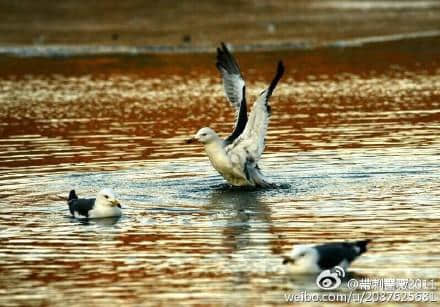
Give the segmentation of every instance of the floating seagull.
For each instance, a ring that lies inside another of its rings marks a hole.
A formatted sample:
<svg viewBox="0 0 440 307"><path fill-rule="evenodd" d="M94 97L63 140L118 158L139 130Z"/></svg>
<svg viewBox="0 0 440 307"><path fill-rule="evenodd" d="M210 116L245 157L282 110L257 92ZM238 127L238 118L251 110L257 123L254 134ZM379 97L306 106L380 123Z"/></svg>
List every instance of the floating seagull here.
<svg viewBox="0 0 440 307"><path fill-rule="evenodd" d="M98 192L96 198L86 199L79 199L75 192L75 190L71 190L69 194L68 201L69 209L72 215L76 218L100 218L122 216L121 207L112 190L107 188L105 188Z"/></svg>
<svg viewBox="0 0 440 307"><path fill-rule="evenodd" d="M351 263L353 261L362 254L367 251L367 245L371 240L361 240L363 241L330 243L319 245L298 245L293 247L290 255L284 257L283 264L289 264L289 272L297 274L318 273L324 270L330 269L336 266L341 266L345 271Z"/></svg>
<svg viewBox="0 0 440 307"><path fill-rule="evenodd" d="M265 138L271 109L269 105L269 100L273 92L284 72L284 66L281 60L278 64L277 71L269 87L260 94L251 111L248 120L245 90L245 82L240 71L238 64L223 42L217 50L217 61L216 65L221 74L226 95L230 103L236 110L236 122L232 134L223 140L211 129L207 127L200 129L193 139L189 140L188 143L196 140L204 144L205 150L214 168L225 178L227 182L234 186L268 187L273 185L265 178L259 167L258 163L264 150L265 144Z"/></svg>

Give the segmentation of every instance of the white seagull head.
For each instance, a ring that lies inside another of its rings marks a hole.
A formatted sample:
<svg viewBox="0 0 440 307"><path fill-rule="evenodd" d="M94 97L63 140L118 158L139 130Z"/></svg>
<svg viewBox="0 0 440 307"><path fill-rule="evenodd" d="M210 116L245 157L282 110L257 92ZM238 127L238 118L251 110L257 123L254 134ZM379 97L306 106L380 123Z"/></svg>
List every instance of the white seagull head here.
<svg viewBox="0 0 440 307"><path fill-rule="evenodd" d="M298 245L294 246L290 254L284 257L283 264L287 264L290 272L297 274L302 274L310 272L320 272L320 268L318 266L319 255L317 250L311 245Z"/></svg>
<svg viewBox="0 0 440 307"><path fill-rule="evenodd" d="M105 206L114 207L120 204L118 200L116 198L112 190L108 188L103 188L105 189L100 190L97 195L96 198L96 204Z"/></svg>
<svg viewBox="0 0 440 307"><path fill-rule="evenodd" d="M214 132L211 128L205 127L203 128L201 128L196 134L194 138L196 140L204 144L208 144L217 140L218 138L218 136L215 131Z"/></svg>

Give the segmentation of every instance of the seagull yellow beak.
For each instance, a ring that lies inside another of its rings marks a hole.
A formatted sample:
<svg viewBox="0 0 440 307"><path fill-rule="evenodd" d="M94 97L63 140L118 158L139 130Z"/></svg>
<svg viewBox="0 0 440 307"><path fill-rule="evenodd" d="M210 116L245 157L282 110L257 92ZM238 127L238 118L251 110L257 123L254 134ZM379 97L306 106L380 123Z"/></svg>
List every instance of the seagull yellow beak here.
<svg viewBox="0 0 440 307"><path fill-rule="evenodd" d="M196 141L198 141L194 138L189 138L191 139L188 139L184 142L187 144L191 144L195 142Z"/></svg>
<svg viewBox="0 0 440 307"><path fill-rule="evenodd" d="M111 202L112 206L116 206L120 205L119 201L117 200L112 200Z"/></svg>

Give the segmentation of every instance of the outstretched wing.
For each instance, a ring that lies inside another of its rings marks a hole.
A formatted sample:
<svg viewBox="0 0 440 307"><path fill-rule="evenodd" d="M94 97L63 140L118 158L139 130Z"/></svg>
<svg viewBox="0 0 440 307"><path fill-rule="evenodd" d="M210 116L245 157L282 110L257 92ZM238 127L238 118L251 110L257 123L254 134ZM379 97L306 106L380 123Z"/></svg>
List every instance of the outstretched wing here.
<svg viewBox="0 0 440 307"><path fill-rule="evenodd" d="M225 145L229 145L237 138L238 138L245 128L247 121L247 107L245 93L245 82L241 74L240 69L235 59L229 51L224 43L221 43L221 48L217 48L217 59L216 68L220 71L223 81L225 93L230 103L236 110L236 120L233 133L225 140Z"/></svg>
<svg viewBox="0 0 440 307"><path fill-rule="evenodd" d="M270 115L271 109L269 104L269 100L276 86L284 73L284 66L281 60L278 64L276 75L267 89L262 92L255 103L250 114L246 127L240 137L236 139L234 143L225 148L228 153L237 153L241 157L245 156L248 162L257 163L263 153L265 145L265 140L268 124L268 120Z"/></svg>

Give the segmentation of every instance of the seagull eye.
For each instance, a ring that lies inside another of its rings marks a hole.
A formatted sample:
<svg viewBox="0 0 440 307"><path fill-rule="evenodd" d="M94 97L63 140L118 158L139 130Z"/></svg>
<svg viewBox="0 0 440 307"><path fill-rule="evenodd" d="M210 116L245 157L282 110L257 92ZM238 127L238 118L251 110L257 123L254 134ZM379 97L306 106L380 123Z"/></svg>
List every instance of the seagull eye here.
<svg viewBox="0 0 440 307"><path fill-rule="evenodd" d="M204 133L203 132L202 136L206 136L208 134Z"/></svg>
<svg viewBox="0 0 440 307"><path fill-rule="evenodd" d="M107 200L109 198L108 195L104 195L104 196Z"/></svg>
<svg viewBox="0 0 440 307"><path fill-rule="evenodd" d="M301 253L297 256L302 257L306 256L305 255L305 253Z"/></svg>

